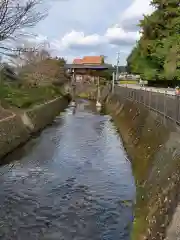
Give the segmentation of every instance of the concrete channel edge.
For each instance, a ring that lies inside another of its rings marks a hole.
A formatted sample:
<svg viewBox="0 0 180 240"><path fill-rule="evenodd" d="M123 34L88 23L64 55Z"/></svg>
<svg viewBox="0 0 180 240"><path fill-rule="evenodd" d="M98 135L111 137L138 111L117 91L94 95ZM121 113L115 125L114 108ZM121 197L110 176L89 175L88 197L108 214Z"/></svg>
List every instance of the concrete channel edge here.
<svg viewBox="0 0 180 240"><path fill-rule="evenodd" d="M159 115L151 111L143 105L122 98L118 95L110 95L106 100L104 104L106 112L111 115L118 130L123 140L126 151L132 163L132 167L137 189L137 195L135 209L135 214L132 235L133 240L155 239L158 240L175 240L180 239L179 223L176 219L180 219L180 212L179 208L180 196L180 144L180 136L179 129L171 121L164 124L162 116Z"/></svg>
<svg viewBox="0 0 180 240"><path fill-rule="evenodd" d="M12 115L3 119L1 119L0 124L0 160L6 155L11 152L20 145L28 141L34 133L38 132L51 123L58 114L66 108L69 102L69 98L65 96L64 97L60 97L29 109L20 113L12 113Z"/></svg>

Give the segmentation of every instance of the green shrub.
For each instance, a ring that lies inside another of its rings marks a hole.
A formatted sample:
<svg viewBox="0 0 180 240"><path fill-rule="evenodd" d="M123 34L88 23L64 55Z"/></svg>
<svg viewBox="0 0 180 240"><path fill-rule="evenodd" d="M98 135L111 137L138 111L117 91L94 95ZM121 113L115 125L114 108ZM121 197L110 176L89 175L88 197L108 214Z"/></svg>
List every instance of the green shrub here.
<svg viewBox="0 0 180 240"><path fill-rule="evenodd" d="M16 84L11 83L9 84L1 84L0 89L0 100L7 103L12 106L14 106L20 108L28 108L34 105L42 103L61 95L61 91L60 88L54 86L34 87L28 88L24 86L20 87Z"/></svg>

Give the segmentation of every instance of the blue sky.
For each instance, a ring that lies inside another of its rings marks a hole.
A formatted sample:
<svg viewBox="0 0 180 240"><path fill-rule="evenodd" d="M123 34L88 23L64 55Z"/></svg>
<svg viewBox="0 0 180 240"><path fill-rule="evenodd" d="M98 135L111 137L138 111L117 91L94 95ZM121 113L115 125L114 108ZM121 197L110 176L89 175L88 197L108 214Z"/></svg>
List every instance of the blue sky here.
<svg viewBox="0 0 180 240"><path fill-rule="evenodd" d="M151 13L152 9L149 5L149 0L72 0L54 0L53 2L49 2L47 6L49 10L49 14L47 18L39 23L32 31L37 34L36 42L47 41L50 43L50 48L53 54L59 56L64 56L70 63L74 57L81 57L85 55L97 55L102 54L107 56L107 62L115 63L117 51L120 51L120 64L126 64L126 58L130 52L135 43L139 38L139 30L137 26L139 20L142 19L143 14Z"/></svg>

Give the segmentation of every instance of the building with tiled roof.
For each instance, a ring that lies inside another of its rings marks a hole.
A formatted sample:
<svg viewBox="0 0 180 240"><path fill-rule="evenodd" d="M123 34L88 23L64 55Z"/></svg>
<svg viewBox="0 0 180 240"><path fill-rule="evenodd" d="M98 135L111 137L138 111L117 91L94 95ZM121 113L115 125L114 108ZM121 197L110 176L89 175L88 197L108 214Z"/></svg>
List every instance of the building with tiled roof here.
<svg viewBox="0 0 180 240"><path fill-rule="evenodd" d="M74 77L76 82L93 82L97 81L98 78L99 80L99 75L102 70L109 68L106 66L108 65L104 63L104 57L102 56L85 56L82 58L76 58L74 59L72 64L69 64L66 66L74 70Z"/></svg>
<svg viewBox="0 0 180 240"><path fill-rule="evenodd" d="M73 60L73 64L77 64L90 65L100 65L104 63L104 57L102 56L84 56L82 59L78 58L77 58Z"/></svg>

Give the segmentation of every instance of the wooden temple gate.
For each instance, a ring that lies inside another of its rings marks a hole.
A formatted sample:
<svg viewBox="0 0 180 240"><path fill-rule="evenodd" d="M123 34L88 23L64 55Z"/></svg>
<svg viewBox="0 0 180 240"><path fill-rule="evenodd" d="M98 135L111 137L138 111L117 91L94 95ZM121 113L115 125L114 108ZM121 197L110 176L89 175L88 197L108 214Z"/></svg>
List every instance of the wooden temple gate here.
<svg viewBox="0 0 180 240"><path fill-rule="evenodd" d="M90 65L72 64L68 64L64 67L66 67L67 71L71 76L71 80L72 96L74 100L77 91L82 92L83 92L83 89L88 88L88 85L95 84L97 85L97 91L99 91L99 87L101 79L101 72L108 69L110 67L107 65Z"/></svg>

